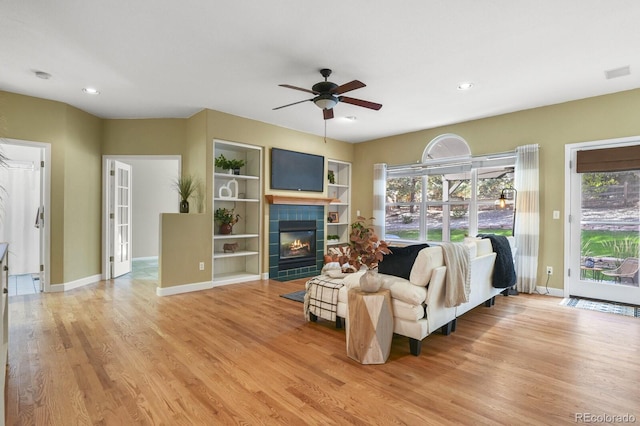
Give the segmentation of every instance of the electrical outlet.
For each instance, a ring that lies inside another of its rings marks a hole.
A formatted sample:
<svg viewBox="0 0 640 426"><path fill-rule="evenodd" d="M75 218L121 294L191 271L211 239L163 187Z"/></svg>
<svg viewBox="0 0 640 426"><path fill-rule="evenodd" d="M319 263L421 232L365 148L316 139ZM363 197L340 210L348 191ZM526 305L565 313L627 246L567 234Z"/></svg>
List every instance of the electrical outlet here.
<svg viewBox="0 0 640 426"><path fill-rule="evenodd" d="M202 271L204 270L205 266L204 262L200 262L199 265L199 270Z"/></svg>
<svg viewBox="0 0 640 426"><path fill-rule="evenodd" d="M547 265L546 270L547 275L552 275L553 273L553 268L552 266L548 266Z"/></svg>

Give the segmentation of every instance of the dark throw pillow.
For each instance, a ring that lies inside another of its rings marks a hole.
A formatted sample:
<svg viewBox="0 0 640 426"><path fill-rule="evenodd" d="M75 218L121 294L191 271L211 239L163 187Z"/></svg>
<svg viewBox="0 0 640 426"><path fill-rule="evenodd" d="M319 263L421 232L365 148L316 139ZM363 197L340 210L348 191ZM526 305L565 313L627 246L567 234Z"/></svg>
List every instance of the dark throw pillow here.
<svg viewBox="0 0 640 426"><path fill-rule="evenodd" d="M378 264L378 271L381 273L400 277L408 280L415 260L420 250L430 246L427 244L417 244L404 247L389 247L391 253L384 256L383 261Z"/></svg>

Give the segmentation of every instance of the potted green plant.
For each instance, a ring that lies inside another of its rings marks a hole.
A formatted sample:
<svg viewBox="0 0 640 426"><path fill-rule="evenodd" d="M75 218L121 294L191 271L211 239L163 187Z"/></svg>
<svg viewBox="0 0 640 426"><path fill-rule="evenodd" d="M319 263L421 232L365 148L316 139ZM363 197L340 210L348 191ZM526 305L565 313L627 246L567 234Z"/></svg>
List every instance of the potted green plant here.
<svg viewBox="0 0 640 426"><path fill-rule="evenodd" d="M197 179L190 175L186 175L180 177L174 181L174 185L181 198L180 205L179 209L180 213L189 213L189 204L188 200L196 189L198 185Z"/></svg>
<svg viewBox="0 0 640 426"><path fill-rule="evenodd" d="M231 234L233 226L240 218L240 214L235 214L233 209L221 208L217 208L214 214L214 219L219 225L219 234Z"/></svg>
<svg viewBox="0 0 640 426"><path fill-rule="evenodd" d="M227 159L223 154L219 154L221 155L215 158L215 166L225 170L233 171L234 174L239 175L240 173L240 168L245 165L245 161L240 159Z"/></svg>

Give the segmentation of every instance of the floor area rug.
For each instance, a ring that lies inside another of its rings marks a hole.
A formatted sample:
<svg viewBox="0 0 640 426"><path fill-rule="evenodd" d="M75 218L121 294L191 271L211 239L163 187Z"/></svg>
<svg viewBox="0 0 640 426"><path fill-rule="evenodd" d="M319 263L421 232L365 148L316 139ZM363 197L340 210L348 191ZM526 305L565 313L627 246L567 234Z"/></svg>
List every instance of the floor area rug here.
<svg viewBox="0 0 640 426"><path fill-rule="evenodd" d="M298 291L286 294L280 295L281 297L285 298L302 303L304 303L304 298L306 291L307 290L301 290L299 291Z"/></svg>
<svg viewBox="0 0 640 426"><path fill-rule="evenodd" d="M636 317L640 317L640 307L637 307L626 305L610 302L606 302L594 300L571 297L572 298L564 298L560 303L561 305L566 306L608 313L612 313L622 315Z"/></svg>

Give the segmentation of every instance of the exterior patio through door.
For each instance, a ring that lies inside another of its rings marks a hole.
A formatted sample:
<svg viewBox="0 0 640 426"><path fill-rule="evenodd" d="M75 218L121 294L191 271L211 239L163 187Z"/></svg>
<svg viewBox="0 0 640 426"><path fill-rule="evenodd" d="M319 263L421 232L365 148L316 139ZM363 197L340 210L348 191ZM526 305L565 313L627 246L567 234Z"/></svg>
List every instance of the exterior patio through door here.
<svg viewBox="0 0 640 426"><path fill-rule="evenodd" d="M640 137L567 145L566 155L568 167L567 208L569 214L565 242L565 256L567 268L565 279L565 296L576 296L635 305L640 305L640 288L638 271L640 231Z"/></svg>

